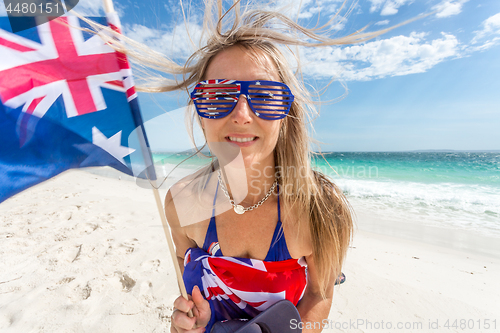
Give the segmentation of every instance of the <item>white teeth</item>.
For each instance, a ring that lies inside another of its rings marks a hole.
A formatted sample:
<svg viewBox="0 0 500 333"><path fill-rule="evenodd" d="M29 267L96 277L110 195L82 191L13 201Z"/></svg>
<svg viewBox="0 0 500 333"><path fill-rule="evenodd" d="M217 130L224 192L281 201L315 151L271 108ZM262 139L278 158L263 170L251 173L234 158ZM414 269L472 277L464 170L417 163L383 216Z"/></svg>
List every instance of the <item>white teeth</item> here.
<svg viewBox="0 0 500 333"><path fill-rule="evenodd" d="M243 138L232 137L228 137L230 141L241 142L247 142L252 141L256 138L255 137Z"/></svg>

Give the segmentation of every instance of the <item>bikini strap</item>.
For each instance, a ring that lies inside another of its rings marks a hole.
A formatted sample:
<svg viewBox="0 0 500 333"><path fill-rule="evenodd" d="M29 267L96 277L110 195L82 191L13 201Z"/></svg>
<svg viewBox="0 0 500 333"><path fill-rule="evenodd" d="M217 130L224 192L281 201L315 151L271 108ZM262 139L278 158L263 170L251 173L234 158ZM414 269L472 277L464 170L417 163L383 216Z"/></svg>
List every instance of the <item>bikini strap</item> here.
<svg viewBox="0 0 500 333"><path fill-rule="evenodd" d="M212 217L211 217L205 238L204 243L202 248L206 251L206 252L211 253L213 247L218 245L218 241L216 225L215 216L215 207L218 190L219 185L219 181L218 181L214 198L213 203Z"/></svg>
<svg viewBox="0 0 500 333"><path fill-rule="evenodd" d="M215 207L216 201L219 185L219 181L218 179L217 184L216 190L213 202L212 218L213 217L215 216Z"/></svg>

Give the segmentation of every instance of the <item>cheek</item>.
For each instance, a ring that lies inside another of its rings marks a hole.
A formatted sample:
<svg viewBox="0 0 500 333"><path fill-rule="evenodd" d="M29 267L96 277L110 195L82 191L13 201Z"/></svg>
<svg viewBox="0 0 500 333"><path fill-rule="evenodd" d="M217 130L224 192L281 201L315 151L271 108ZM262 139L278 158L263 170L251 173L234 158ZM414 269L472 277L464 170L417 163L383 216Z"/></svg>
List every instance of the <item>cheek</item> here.
<svg viewBox="0 0 500 333"><path fill-rule="evenodd" d="M279 136L280 126L281 123L277 123L275 124L271 124L273 125L268 128L269 132L267 133L272 133L272 135L270 136L272 139L272 143L274 146L277 142Z"/></svg>
<svg viewBox="0 0 500 333"><path fill-rule="evenodd" d="M202 126L204 134L206 139L215 140L221 131L222 124L221 124L220 120L216 120L203 118L202 121Z"/></svg>

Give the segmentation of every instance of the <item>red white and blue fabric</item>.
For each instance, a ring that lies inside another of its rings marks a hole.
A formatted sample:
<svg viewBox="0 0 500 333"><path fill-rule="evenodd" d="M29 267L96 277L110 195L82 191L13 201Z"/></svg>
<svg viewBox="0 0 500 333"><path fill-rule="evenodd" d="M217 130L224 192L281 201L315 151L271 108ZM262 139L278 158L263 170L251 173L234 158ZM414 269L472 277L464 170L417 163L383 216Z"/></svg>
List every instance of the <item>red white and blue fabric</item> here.
<svg viewBox="0 0 500 333"><path fill-rule="evenodd" d="M132 174L130 154L135 150L129 146L129 136L142 122L129 65L124 55L116 52L97 35L83 30L91 26L76 17L69 16L59 18L31 29L13 34L6 16L0 18L0 202L29 187L71 168L108 165L128 174ZM109 18L112 29L120 31L116 15L112 14ZM91 18L97 22L106 26L107 18Z"/></svg>
<svg viewBox="0 0 500 333"><path fill-rule="evenodd" d="M279 300L286 299L297 305L304 293L307 284L306 263L304 258L279 261L269 261L221 256L211 256L201 248L191 248L186 252L184 266L184 279L188 293L192 292L193 287L197 285L204 293L205 298L209 301L212 314L210 321L206 328L208 333L215 322L230 319L250 319L268 308Z"/></svg>

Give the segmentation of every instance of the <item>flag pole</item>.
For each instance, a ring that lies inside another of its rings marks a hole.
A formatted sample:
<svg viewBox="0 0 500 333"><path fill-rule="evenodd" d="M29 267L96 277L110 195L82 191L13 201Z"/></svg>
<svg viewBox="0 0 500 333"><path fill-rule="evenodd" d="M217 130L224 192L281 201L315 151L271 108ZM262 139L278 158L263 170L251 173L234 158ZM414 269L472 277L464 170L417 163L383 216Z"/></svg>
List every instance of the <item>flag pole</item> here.
<svg viewBox="0 0 500 333"><path fill-rule="evenodd" d="M179 288L182 296L188 301L188 296L176 254L171 234L166 218L165 213L159 192L157 188L151 184L151 185L162 224L175 270ZM141 127L143 136L141 141L141 134L138 130L139 140L142 144L141 144L146 164L149 164L148 161L152 164L147 167L146 172L148 175L148 179L156 178L156 176L149 178L151 167L154 171L154 166L152 158L149 152L149 146L145 142L145 133L141 120L141 124L135 124ZM114 13L114 8L112 0L103 0L104 7L106 15ZM188 311L188 316L193 317L192 309Z"/></svg>
<svg viewBox="0 0 500 333"><path fill-rule="evenodd" d="M110 13L114 12L114 8L112 0L103 0L103 2L105 13Z"/></svg>

